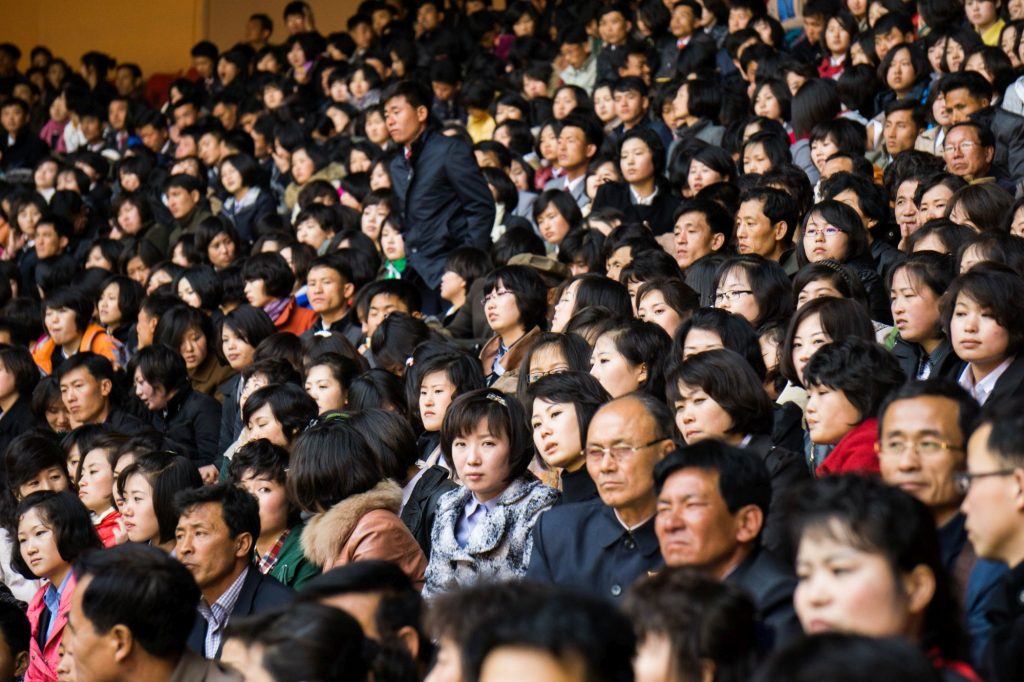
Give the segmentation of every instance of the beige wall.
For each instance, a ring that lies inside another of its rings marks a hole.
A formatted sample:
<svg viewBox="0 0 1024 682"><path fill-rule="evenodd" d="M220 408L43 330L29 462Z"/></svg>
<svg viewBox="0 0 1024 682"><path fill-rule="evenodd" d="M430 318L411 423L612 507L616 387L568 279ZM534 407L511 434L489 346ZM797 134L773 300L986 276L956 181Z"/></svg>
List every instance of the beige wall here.
<svg viewBox="0 0 1024 682"><path fill-rule="evenodd" d="M206 0L208 7L208 38L224 50L242 39L248 17L255 13L265 13L274 21L274 33L270 42L282 42L286 36L283 19L283 9L287 2L280 0ZM317 29L324 35L337 31L343 31L347 20L356 10L361 0L307 0L312 8Z"/></svg>
<svg viewBox="0 0 1024 682"><path fill-rule="evenodd" d="M16 43L23 51L22 67L27 66L29 50L36 45L46 45L77 69L80 56L90 50L98 50L109 54L119 61L138 62L146 74L175 73L190 66L189 48L206 37L224 50L243 38L246 21L251 14L261 12L268 14L275 23L274 41L282 41L285 35L282 14L286 0L0 0L0 42ZM346 20L356 9L360 0L308 0L313 8L318 30L325 34L344 29Z"/></svg>
<svg viewBox="0 0 1024 682"><path fill-rule="evenodd" d="M24 54L22 65L27 63L29 50L35 45L44 44L77 69L80 56L90 50L98 50L109 54L119 61L133 61L140 64L146 73L173 72L189 65L189 47L204 36L206 0L97 0L90 2L83 0L0 0L0 42L12 42L20 46Z"/></svg>

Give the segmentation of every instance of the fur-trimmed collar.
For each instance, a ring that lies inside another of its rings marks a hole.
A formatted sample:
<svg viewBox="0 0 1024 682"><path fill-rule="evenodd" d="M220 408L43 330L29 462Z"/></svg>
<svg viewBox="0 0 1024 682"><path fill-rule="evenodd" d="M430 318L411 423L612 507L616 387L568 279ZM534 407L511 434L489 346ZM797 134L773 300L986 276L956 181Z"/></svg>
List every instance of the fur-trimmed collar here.
<svg viewBox="0 0 1024 682"><path fill-rule="evenodd" d="M301 541L303 552L312 561L322 566L336 558L349 539L360 519L369 512L382 509L398 514L402 498L402 488L394 481L386 480L379 483L369 491L351 496L339 502L326 512L317 514L308 520L303 531Z"/></svg>

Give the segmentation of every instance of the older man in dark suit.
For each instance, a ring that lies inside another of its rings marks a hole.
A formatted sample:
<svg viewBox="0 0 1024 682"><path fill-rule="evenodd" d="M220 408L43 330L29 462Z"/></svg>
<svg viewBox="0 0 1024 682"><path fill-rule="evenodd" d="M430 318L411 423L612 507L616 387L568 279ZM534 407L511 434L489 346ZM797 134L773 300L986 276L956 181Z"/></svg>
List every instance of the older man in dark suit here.
<svg viewBox="0 0 1024 682"><path fill-rule="evenodd" d="M611 600L621 598L636 579L660 568L662 563L654 528L655 497L653 475L654 466L671 448L672 415L664 403L650 396L634 392L607 403L595 415L589 427L585 449L587 470L597 486L600 499L555 507L544 513L533 530L534 543L526 579L569 587Z"/></svg>
<svg viewBox="0 0 1024 682"><path fill-rule="evenodd" d="M770 632L769 645L778 645L800 634L801 630L793 608L792 598L796 580L789 568L760 546L760 538L771 499L771 481L769 472L760 458L751 453L714 440L706 440L672 453L657 466L654 473L655 486L658 492L655 528L662 554L668 566L690 566L747 591L753 599L760 619Z"/></svg>

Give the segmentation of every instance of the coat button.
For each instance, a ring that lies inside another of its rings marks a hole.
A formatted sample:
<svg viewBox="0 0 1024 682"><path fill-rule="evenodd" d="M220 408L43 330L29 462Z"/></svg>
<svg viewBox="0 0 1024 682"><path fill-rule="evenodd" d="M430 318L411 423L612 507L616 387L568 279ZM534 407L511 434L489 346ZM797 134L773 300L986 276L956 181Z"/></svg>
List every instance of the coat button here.
<svg viewBox="0 0 1024 682"><path fill-rule="evenodd" d="M627 538L624 542L624 547L628 550L633 550L637 547L635 541L631 538Z"/></svg>
<svg viewBox="0 0 1024 682"><path fill-rule="evenodd" d="M622 591L622 587L618 584L614 584L611 588L611 592L612 596L617 597L621 595Z"/></svg>

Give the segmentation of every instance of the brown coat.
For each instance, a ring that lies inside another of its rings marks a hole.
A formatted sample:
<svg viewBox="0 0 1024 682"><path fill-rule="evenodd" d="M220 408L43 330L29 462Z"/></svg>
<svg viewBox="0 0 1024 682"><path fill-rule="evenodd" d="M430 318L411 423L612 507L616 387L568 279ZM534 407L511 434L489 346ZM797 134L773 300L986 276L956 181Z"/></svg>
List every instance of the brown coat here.
<svg viewBox="0 0 1024 682"><path fill-rule="evenodd" d="M424 584L427 559L411 533L398 516L402 498L402 488L392 480L384 480L367 492L353 495L336 504L329 511L314 515L306 524L301 539L303 551L308 559L323 567L324 572L336 567L362 560L388 560L400 566L419 590Z"/></svg>
<svg viewBox="0 0 1024 682"><path fill-rule="evenodd" d="M540 328L535 327L513 344L500 362L505 371L502 375L489 384L502 392L514 394L517 390L519 366L536 341L541 332ZM484 375L491 380L493 362L498 352L501 340L499 336L495 335L485 344L480 353L480 358Z"/></svg>
<svg viewBox="0 0 1024 682"><path fill-rule="evenodd" d="M194 371L190 378L194 390L213 397L219 402L223 402L223 396L219 390L219 386L235 375L235 370L227 366L221 365L214 353L209 352L205 361L198 367Z"/></svg>

